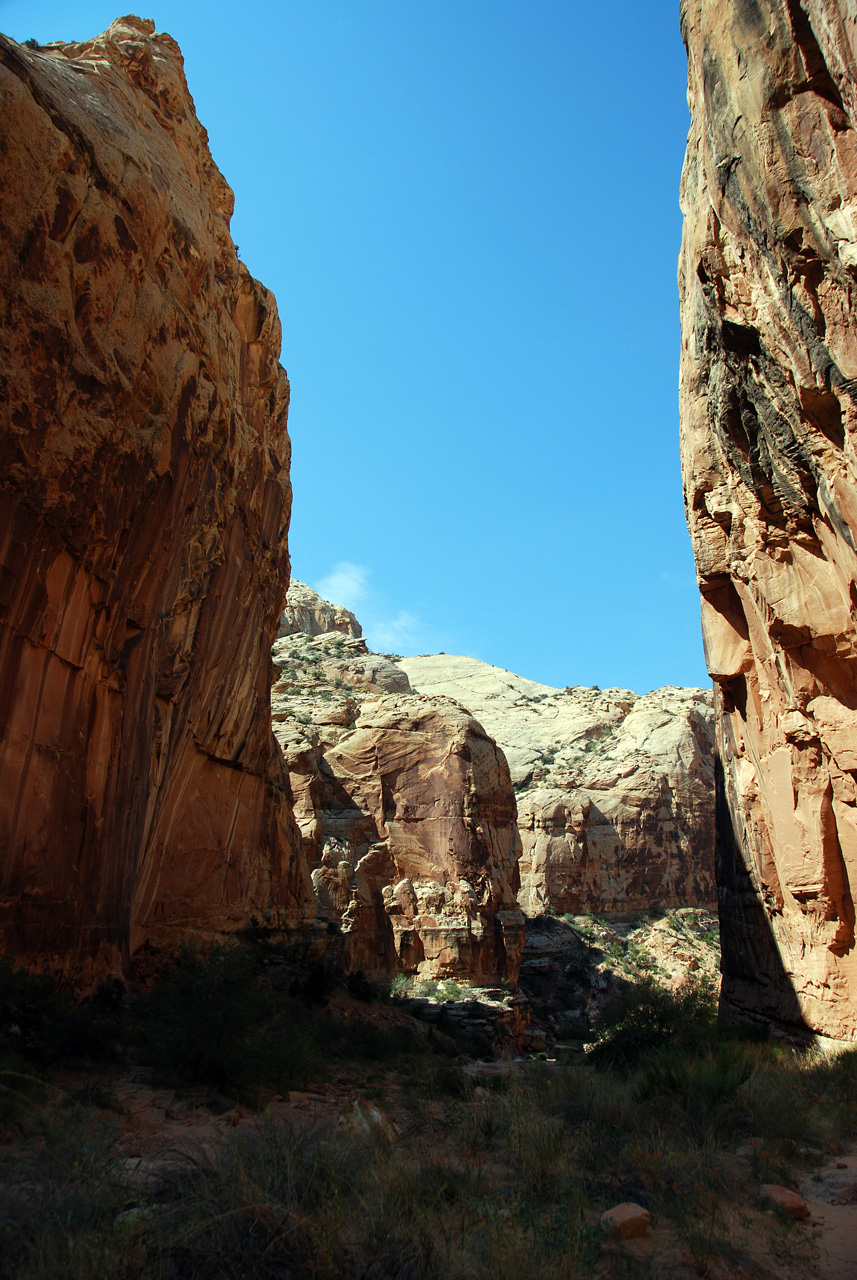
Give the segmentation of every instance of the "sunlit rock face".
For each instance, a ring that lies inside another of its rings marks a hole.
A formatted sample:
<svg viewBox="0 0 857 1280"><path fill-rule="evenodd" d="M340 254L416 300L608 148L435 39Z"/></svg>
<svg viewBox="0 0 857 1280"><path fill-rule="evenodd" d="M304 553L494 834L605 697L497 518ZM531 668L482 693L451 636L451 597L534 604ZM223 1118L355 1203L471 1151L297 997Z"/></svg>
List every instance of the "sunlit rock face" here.
<svg viewBox="0 0 857 1280"><path fill-rule="evenodd" d="M166 944L182 933L228 931L255 917L276 925L298 917L306 894L285 771L270 726L271 649L288 580L286 537L290 506L287 378L279 365L280 329L273 297L239 262L228 230L234 197L211 157L187 87L178 46L149 23L129 16L92 41L31 50L0 39L0 294L4 306L0 345L0 946L80 972L115 965L143 940Z"/></svg>
<svg viewBox="0 0 857 1280"><path fill-rule="evenodd" d="M697 560L707 661L715 682L721 779L718 832L725 1007L733 1012L767 1016L843 1039L857 1035L857 965L853 887L857 881L857 487L857 323L857 8L852 0L688 0L682 7L692 118L682 189L685 226L679 273L683 329L681 378L682 450L687 515Z"/></svg>
<svg viewBox="0 0 857 1280"><path fill-rule="evenodd" d="M413 687L424 693L454 698L471 711L499 745L508 760L515 789L522 845L520 904L527 913L626 913L657 908L714 904L714 848L713 710L708 690L666 687L641 696L629 690L545 686L470 657L440 654L401 659Z"/></svg>
<svg viewBox="0 0 857 1280"><path fill-rule="evenodd" d="M345 967L380 977L402 971L426 978L463 978L481 983L517 982L525 924L518 903L520 841L510 772L502 751L470 713L452 699L413 694L405 671L389 658L368 652L364 640L343 635L329 606L304 587L288 598L286 615L298 596L312 631L278 638L273 650L278 676L272 695L273 724L287 762L298 821L319 915L341 928Z"/></svg>
<svg viewBox="0 0 857 1280"><path fill-rule="evenodd" d="M317 635L335 632L355 638L362 637L362 629L356 617L352 612L325 600L309 586L291 578L286 604L280 619L278 638L298 633Z"/></svg>

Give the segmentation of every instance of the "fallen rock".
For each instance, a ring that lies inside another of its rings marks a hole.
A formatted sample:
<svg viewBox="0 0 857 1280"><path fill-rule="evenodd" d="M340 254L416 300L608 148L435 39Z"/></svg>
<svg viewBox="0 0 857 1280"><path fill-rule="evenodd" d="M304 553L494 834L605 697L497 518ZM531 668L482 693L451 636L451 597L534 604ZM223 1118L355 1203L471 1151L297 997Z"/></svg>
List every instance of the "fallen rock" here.
<svg viewBox="0 0 857 1280"><path fill-rule="evenodd" d="M340 1116L339 1125L354 1137L367 1139L391 1146L399 1135L399 1128L377 1104L364 1099L356 1099L350 1108L344 1109Z"/></svg>
<svg viewBox="0 0 857 1280"><path fill-rule="evenodd" d="M857 266L857 177L853 157L857 107L853 12L846 0L770 0L763 6L738 0L690 0L681 7L692 118L680 200L686 217L679 271L682 310L681 443L686 509L702 596L703 639L717 699L719 894L722 932L724 1013L734 1017L763 1016L786 1026L843 1040L857 1037L857 957L853 887L857 878L857 460L857 328L854 323L854 273Z"/></svg>
<svg viewBox="0 0 857 1280"><path fill-rule="evenodd" d="M763 1199L777 1207L784 1209L791 1217L797 1220L802 1220L810 1217L810 1210L808 1204L800 1194L787 1188L774 1184L763 1184L760 1188L760 1193Z"/></svg>
<svg viewBox="0 0 857 1280"><path fill-rule="evenodd" d="M612 1237L621 1240L645 1237L650 1229L650 1212L634 1202L624 1202L603 1213L600 1218L600 1223L603 1230Z"/></svg>

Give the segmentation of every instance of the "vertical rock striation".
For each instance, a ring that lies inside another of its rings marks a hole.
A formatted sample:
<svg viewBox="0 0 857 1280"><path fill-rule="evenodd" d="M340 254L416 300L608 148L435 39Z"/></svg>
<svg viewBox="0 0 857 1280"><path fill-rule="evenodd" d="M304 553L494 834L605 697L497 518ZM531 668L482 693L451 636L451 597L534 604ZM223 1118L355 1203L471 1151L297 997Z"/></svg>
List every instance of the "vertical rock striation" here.
<svg viewBox="0 0 857 1280"><path fill-rule="evenodd" d="M149 22L126 16L93 41L28 50L0 37L0 296L4 310L0 335L0 945L81 971L114 963L145 939L171 941L177 932L230 930L254 914L279 925L299 913L306 893L284 767L270 728L270 653L288 579L286 536L290 507L287 378L278 363L280 332L274 299L239 262L228 230L234 196L213 162L187 87L179 48Z"/></svg>
<svg viewBox="0 0 857 1280"><path fill-rule="evenodd" d="M692 120L682 187L685 227L679 274L683 330L681 383L682 451L687 515L697 562L707 660L716 690L720 784L718 801L719 881L725 1005L734 1011L761 1014L843 1039L857 1035L857 962L853 892L857 879L857 462L857 132L857 8L852 0L687 0L682 9Z"/></svg>

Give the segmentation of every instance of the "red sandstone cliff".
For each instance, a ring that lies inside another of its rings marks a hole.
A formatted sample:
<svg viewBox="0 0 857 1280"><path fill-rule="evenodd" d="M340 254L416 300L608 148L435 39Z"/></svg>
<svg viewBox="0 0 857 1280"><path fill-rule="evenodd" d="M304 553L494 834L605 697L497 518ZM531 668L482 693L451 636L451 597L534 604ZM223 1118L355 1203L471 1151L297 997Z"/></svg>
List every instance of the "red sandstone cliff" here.
<svg viewBox="0 0 857 1280"><path fill-rule="evenodd" d="M682 300L682 447L687 514L697 560L707 658L716 689L720 770L718 875L722 931L725 1006L848 1038L857 1035L857 966L854 895L857 869L857 324L857 20L847 0L686 0L681 18L688 52L692 121L683 180L685 228L679 275Z"/></svg>
<svg viewBox="0 0 857 1280"><path fill-rule="evenodd" d="M280 332L274 299L238 262L228 228L234 197L212 160L185 81L179 48L149 22L127 16L93 41L32 51L0 37L0 298L0 922L0 946L52 959L77 972L111 963L147 938L168 942L177 932L230 930L254 914L277 924L296 916L306 892L284 768L270 728L270 654L289 577L286 538L290 507L287 378L278 363Z"/></svg>
<svg viewBox="0 0 857 1280"><path fill-rule="evenodd" d="M341 926L345 967L381 977L399 971L427 978L455 977L491 984L517 981L525 923L516 901L521 846L509 768L501 750L469 712L450 698L415 695L403 669L381 655L368 653L364 640L341 634L339 610L301 586L288 601L303 612L305 630L282 637L273 648L280 677L272 693L274 727L289 766L295 809L320 916Z"/></svg>

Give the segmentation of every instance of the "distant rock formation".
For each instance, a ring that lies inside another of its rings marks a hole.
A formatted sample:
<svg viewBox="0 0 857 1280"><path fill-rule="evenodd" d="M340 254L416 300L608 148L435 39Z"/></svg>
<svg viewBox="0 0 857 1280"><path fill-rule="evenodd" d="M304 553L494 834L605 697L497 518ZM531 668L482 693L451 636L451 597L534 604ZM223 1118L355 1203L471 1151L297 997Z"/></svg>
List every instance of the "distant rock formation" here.
<svg viewBox="0 0 857 1280"><path fill-rule="evenodd" d="M843 1039L857 1037L857 961L854 890L857 879L857 306L857 29L851 0L686 0L682 7L692 118L682 190L685 227L679 274L682 303L682 452L687 515L697 560L707 661L715 682L719 765L718 854L724 1007L736 1014L768 1017Z"/></svg>
<svg viewBox="0 0 857 1280"><path fill-rule="evenodd" d="M315 630L278 639L273 651L280 677L272 693L274 727L287 759L297 817L320 911L343 925L348 967L379 973L399 969L426 977L515 978L522 944L522 912L632 912L657 907L709 905L714 901L713 718L710 693L669 687L641 698L628 690L552 689L473 659L443 655L395 660L368 653L364 640L338 635L331 608L302 586L300 598Z"/></svg>
<svg viewBox="0 0 857 1280"><path fill-rule="evenodd" d="M304 583L291 578L286 605L281 615L278 638L298 633L318 635L334 632L355 638L362 638L362 628L355 615L351 612L327 601Z"/></svg>
<svg viewBox="0 0 857 1280"><path fill-rule="evenodd" d="M114 966L145 939L167 944L181 934L233 930L253 915L277 926L300 915L306 891L285 770L270 727L270 655L289 575L286 538L290 507L287 378L278 363L280 328L273 296L240 265L228 230L234 196L213 162L187 87L179 47L147 21L126 16L93 41L29 49L0 37L0 291L4 308L0 350L0 946L78 973Z"/></svg>
<svg viewBox="0 0 857 1280"><path fill-rule="evenodd" d="M511 780L503 754L469 713L448 698L413 695L405 671L381 655L369 654L363 641L339 635L333 619L307 598L305 587L300 598L314 616L328 621L331 629L320 634L296 634L279 639L272 650L279 677L272 693L273 723L289 768L295 808L320 914L342 926L345 967L379 977L400 971L426 978L466 978L479 982L516 981L523 942L523 917L516 901L520 847Z"/></svg>
<svg viewBox="0 0 857 1280"><path fill-rule="evenodd" d="M522 839L520 903L526 912L634 912L654 907L701 906L714 903L713 715L710 692L669 686L641 697L628 690L552 689L467 656L433 655L399 660L415 690L456 699L476 716L506 755L517 795L518 823Z"/></svg>

